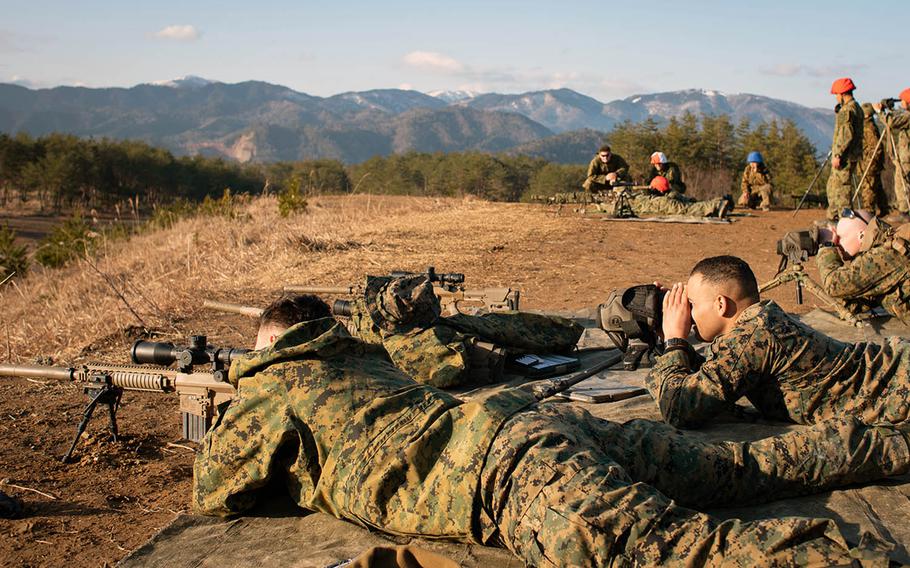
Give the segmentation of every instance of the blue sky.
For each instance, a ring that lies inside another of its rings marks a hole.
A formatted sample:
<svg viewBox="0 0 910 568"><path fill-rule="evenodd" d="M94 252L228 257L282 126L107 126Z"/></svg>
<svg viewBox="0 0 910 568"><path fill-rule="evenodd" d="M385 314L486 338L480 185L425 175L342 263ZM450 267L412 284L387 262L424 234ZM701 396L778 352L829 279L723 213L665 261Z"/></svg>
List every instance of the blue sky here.
<svg viewBox="0 0 910 568"><path fill-rule="evenodd" d="M860 100L877 100L910 86L910 65L897 38L906 37L907 4L889 0L869 3L875 11L842 1L687 2L621 2L465 1L444 3L428 1L344 2L277 1L131 2L0 1L0 80L39 88L58 85L127 86L191 74L231 83L255 78L323 97L345 91L397 87L420 90L459 89L513 93L566 86L605 102L638 93L697 88L761 94L814 106L831 106L830 82L846 74L856 81Z"/></svg>

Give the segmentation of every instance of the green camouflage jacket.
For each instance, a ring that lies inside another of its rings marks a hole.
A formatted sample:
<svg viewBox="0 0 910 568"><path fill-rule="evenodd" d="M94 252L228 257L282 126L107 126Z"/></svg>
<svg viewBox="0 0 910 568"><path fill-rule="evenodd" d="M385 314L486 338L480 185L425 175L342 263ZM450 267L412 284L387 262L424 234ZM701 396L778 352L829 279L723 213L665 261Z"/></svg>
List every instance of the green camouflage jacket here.
<svg viewBox="0 0 910 568"><path fill-rule="evenodd" d="M675 162L666 162L662 171L658 170L656 166L652 165L644 184L648 185L655 176L662 176L666 178L670 185L670 189L676 191L681 194L684 194L686 190L686 184L684 183L680 168Z"/></svg>
<svg viewBox="0 0 910 568"><path fill-rule="evenodd" d="M770 171L761 165L756 171L752 170L751 166L747 164L742 175L741 192L750 194L754 193L758 187L772 184L772 180Z"/></svg>
<svg viewBox="0 0 910 568"><path fill-rule="evenodd" d="M832 156L839 157L845 161L858 162L862 159L863 149L863 127L864 113L856 100L852 99L842 105L836 115L835 128L832 145Z"/></svg>
<svg viewBox="0 0 910 568"><path fill-rule="evenodd" d="M880 114L883 122L889 126L895 138L895 142L898 149L898 158L903 165L905 170L910 169L910 112L898 110ZM883 144L890 142L886 138Z"/></svg>
<svg viewBox="0 0 910 568"><path fill-rule="evenodd" d="M910 345L896 339L883 344L864 343L850 344L829 337L797 321L772 301L766 300L747 308L740 316L733 330L714 339L705 360L690 362L687 353L678 349L660 356L645 381L666 422L678 426L695 426L730 408L740 398L745 397L767 418L806 424L844 415L853 415L868 423L879 422L902 423L910 419Z"/></svg>
<svg viewBox="0 0 910 568"><path fill-rule="evenodd" d="M821 286L832 297L847 300L862 300L875 304L880 303L891 314L910 326L910 244L894 234L893 229L875 219L875 222L884 228L875 231L871 246L851 260L845 261L838 247L825 247L820 249L816 260L820 275Z"/></svg>
<svg viewBox="0 0 910 568"><path fill-rule="evenodd" d="M627 181L631 181L628 163L620 156L612 152L610 159L605 163L600 160L599 156L595 156L590 163L587 170L587 181L603 185L609 185L605 175L611 173L616 173L619 180Z"/></svg>
<svg viewBox="0 0 910 568"><path fill-rule="evenodd" d="M534 401L532 395L510 389L466 403L434 388L416 383L395 368L382 351L352 338L340 323L327 318L298 324L279 337L271 347L249 353L231 365L231 381L238 385L238 393L205 438L194 466L193 507L198 514L224 516L245 512L255 504L258 490L269 483L273 475L285 476L292 499L304 509L324 512L363 526L397 534L415 534L479 540L473 495L477 494L481 463L502 421Z"/></svg>

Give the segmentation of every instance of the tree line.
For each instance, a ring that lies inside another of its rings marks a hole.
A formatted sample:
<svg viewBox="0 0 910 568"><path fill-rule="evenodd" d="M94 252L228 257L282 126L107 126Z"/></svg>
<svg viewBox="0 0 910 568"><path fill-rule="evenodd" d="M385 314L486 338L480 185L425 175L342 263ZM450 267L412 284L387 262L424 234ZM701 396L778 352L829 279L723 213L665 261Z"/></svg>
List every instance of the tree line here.
<svg viewBox="0 0 910 568"><path fill-rule="evenodd" d="M585 176L586 164L556 164L539 157L475 152L443 153L412 152L374 158L350 166L333 160L241 164L216 157L177 157L165 150L138 141L88 140L61 134L38 137L0 134L0 206L13 200L36 201L43 209L100 208L136 198L146 208L179 200L200 201L206 196L219 196L227 189L235 193L288 192L302 196L331 193L357 193L435 196L474 196L497 201L529 200L532 196L579 190ZM736 192L747 153L759 149L772 171L779 195L802 193L819 166L814 146L793 122L772 122L751 126L746 120L734 125L727 116L700 116L688 114L662 125L650 119L640 123L624 122L605 135L603 140L630 163L633 177L643 182L651 153L659 150L680 165L692 196L707 197ZM592 158L598 148L591 147Z"/></svg>

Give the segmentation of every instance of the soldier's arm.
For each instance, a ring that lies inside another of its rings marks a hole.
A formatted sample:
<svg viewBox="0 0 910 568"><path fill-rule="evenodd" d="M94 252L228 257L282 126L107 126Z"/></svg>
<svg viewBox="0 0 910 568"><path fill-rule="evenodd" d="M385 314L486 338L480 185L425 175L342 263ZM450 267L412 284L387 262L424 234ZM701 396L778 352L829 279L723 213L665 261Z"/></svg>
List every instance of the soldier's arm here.
<svg viewBox="0 0 910 568"><path fill-rule="evenodd" d="M825 292L835 298L848 299L874 296L884 294L901 282L904 276L900 255L889 247L879 246L861 254L849 262L844 262L838 250L832 246L820 249L816 260L820 275L821 285Z"/></svg>
<svg viewBox="0 0 910 568"><path fill-rule="evenodd" d="M756 341L753 331L742 334L732 334L719 340L713 345L714 357L707 359L695 370L698 361L690 361L690 356L682 350L671 351L659 357L646 379L646 385L656 402L665 421L676 427L694 427L733 407L734 403L754 387L761 372L753 367L765 359L760 342Z"/></svg>
<svg viewBox="0 0 910 568"><path fill-rule="evenodd" d="M836 116L835 131L832 146L832 157L842 157L852 138L852 125L846 112L840 111Z"/></svg>
<svg viewBox="0 0 910 568"><path fill-rule="evenodd" d="M206 436L194 463L193 488L193 510L200 515L227 516L244 512L255 506L257 490L267 485L280 446L286 441L300 440L289 419L284 397L278 396L273 391L280 388L261 375L241 380L239 393Z"/></svg>
<svg viewBox="0 0 910 568"><path fill-rule="evenodd" d="M621 157L614 154L617 164L617 168L618 169L614 170L618 178L627 181L631 180L628 163Z"/></svg>
<svg viewBox="0 0 910 568"><path fill-rule="evenodd" d="M743 172L742 176L741 187L741 193L749 193L750 187L749 180L748 169Z"/></svg>
<svg viewBox="0 0 910 568"><path fill-rule="evenodd" d="M905 130L910 128L910 112L892 112L888 113L882 113L880 116L885 123L892 129Z"/></svg>

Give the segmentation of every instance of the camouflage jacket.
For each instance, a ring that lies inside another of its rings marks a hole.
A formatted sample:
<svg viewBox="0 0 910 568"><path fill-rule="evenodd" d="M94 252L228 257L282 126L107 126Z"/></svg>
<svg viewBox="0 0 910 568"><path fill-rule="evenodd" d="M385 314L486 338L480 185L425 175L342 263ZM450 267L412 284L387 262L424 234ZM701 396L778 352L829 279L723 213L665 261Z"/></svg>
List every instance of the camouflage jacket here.
<svg viewBox="0 0 910 568"><path fill-rule="evenodd" d="M879 175L884 166L884 152L885 142L883 139L882 144L878 144L881 133L873 117L864 117L862 169L859 174L861 176L866 167L869 167L867 176Z"/></svg>
<svg viewBox="0 0 910 568"><path fill-rule="evenodd" d="M664 170L660 171L656 166L652 165L644 184L648 185L655 176L662 176L666 178L670 185L670 189L676 191L681 194L685 193L686 187L679 166L673 162L668 162L664 164Z"/></svg>
<svg viewBox="0 0 910 568"><path fill-rule="evenodd" d="M595 156L590 163L587 170L587 180L602 185L609 185L605 175L612 173L616 173L619 180L631 181L628 163L619 155L612 153L610 158L606 163L602 162L599 156Z"/></svg>
<svg viewBox="0 0 910 568"><path fill-rule="evenodd" d="M825 247L820 249L816 260L820 275L821 286L832 297L847 300L862 300L881 305L891 314L906 324L910 324L910 243L894 234L894 230L882 222L874 220L883 229L875 231L870 248L850 260L845 260L838 247Z"/></svg>
<svg viewBox="0 0 910 568"><path fill-rule="evenodd" d="M884 344L863 343L849 344L829 337L797 321L772 301L766 300L747 308L740 316L733 330L714 339L705 360L690 362L687 352L675 350L660 356L646 379L647 386L666 421L676 426L695 426L732 407L737 400L745 396L766 418L807 424L843 415L853 415L868 423L879 422L902 423L910 417L910 346L895 339Z"/></svg>
<svg viewBox="0 0 910 568"><path fill-rule="evenodd" d="M770 171L762 165L754 172L748 163L742 175L741 192L751 194L759 187L772 184L772 180Z"/></svg>
<svg viewBox="0 0 910 568"><path fill-rule="evenodd" d="M572 350L583 332L583 326L563 317L512 311L491 313L475 316L459 314L440 318L430 327L417 328L401 333L393 333L380 329L373 321L362 300L352 302L352 314L349 330L354 336L370 344L382 346L396 366L417 381L441 388L452 388L472 381L469 374L470 362L468 343L474 338L507 348L512 352L563 353Z"/></svg>
<svg viewBox="0 0 910 568"><path fill-rule="evenodd" d="M856 100L852 99L842 104L836 115L835 128L832 145L832 156L839 157L844 161L857 162L862 159L863 151L863 127L864 113Z"/></svg>
<svg viewBox="0 0 910 568"><path fill-rule="evenodd" d="M898 149L898 159L907 170L910 165L910 112L904 111L894 111L880 114L882 121L889 126L895 138L895 142ZM885 144L889 142L887 139L882 143Z"/></svg>
<svg viewBox="0 0 910 568"><path fill-rule="evenodd" d="M465 403L437 389L417 384L394 367L382 351L353 339L339 323L327 318L299 324L289 329L268 348L249 353L232 365L230 375L239 392L206 436L194 465L193 508L199 514L225 516L244 512L256 504L257 490L267 486L274 475L284 476L291 496L300 507L333 515L363 526L397 534L417 534L480 541L475 500L483 460L500 425L510 416L535 401L531 395L511 389Z"/></svg>

